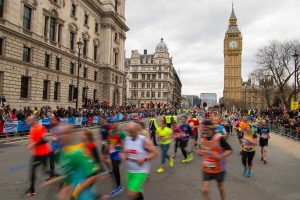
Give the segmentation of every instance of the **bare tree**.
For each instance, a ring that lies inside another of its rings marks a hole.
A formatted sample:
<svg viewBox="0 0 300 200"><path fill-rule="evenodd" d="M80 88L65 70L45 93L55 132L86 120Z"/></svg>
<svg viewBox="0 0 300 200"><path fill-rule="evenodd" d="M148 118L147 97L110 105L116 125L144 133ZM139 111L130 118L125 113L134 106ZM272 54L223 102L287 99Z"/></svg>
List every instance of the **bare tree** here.
<svg viewBox="0 0 300 200"><path fill-rule="evenodd" d="M287 107L289 107L292 98L294 94L294 90L291 90L293 82L293 75L295 75L295 69L293 55L295 50L300 50L300 45L299 41L290 41L280 42L275 40L270 42L267 46L265 46L258 50L256 56L257 62L259 66L258 70L264 75L270 76L276 87L278 96L285 105ZM299 71L299 64L297 67L297 71Z"/></svg>
<svg viewBox="0 0 300 200"><path fill-rule="evenodd" d="M274 102L272 98L273 97L278 95L277 88L277 87L274 83L271 76L264 73L262 69L255 69L250 75L250 77L252 81L256 86L255 88L257 88L257 92L261 95L262 99L266 101L267 107L271 107L272 106Z"/></svg>

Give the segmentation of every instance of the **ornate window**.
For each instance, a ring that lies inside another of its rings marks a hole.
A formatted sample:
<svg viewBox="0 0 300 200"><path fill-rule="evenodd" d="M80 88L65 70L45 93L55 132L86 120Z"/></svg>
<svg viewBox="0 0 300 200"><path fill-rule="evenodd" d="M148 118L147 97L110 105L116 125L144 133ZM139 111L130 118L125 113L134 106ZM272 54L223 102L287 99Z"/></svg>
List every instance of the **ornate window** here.
<svg viewBox="0 0 300 200"><path fill-rule="evenodd" d="M23 98L29 98L30 81L30 77L22 76L21 79L21 86L20 97Z"/></svg>
<svg viewBox="0 0 300 200"><path fill-rule="evenodd" d="M3 17L4 9L4 0L0 0L0 17Z"/></svg>
<svg viewBox="0 0 300 200"><path fill-rule="evenodd" d="M51 17L50 20L50 40L54 42L55 42L56 36L55 37L56 33L56 19L53 17Z"/></svg>
<svg viewBox="0 0 300 200"><path fill-rule="evenodd" d="M32 10L29 6L25 5L24 4L23 19L23 28L29 30L31 30L31 20Z"/></svg>
<svg viewBox="0 0 300 200"><path fill-rule="evenodd" d="M75 17L76 15L76 10L77 8L74 2L73 4L72 2L71 7L71 16Z"/></svg>

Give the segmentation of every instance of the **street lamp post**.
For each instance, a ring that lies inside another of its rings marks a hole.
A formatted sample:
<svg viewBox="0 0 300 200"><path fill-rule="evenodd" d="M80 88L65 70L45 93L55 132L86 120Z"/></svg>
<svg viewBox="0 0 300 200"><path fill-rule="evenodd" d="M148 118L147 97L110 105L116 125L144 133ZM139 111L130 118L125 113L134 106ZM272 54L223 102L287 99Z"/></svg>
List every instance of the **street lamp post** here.
<svg viewBox="0 0 300 200"><path fill-rule="evenodd" d="M244 92L245 90L245 94L244 97L245 95L244 102L245 110L247 110L247 83L244 84L245 89Z"/></svg>
<svg viewBox="0 0 300 200"><path fill-rule="evenodd" d="M293 55L295 63L295 76L294 91L294 101L297 101L297 86L298 72L297 67L299 55L297 52L297 50L295 50L295 54Z"/></svg>
<svg viewBox="0 0 300 200"><path fill-rule="evenodd" d="M151 84L150 91L151 91L150 94L150 105L151 107L152 99L152 88L153 80L151 78L150 83Z"/></svg>
<svg viewBox="0 0 300 200"><path fill-rule="evenodd" d="M76 106L76 110L78 110L78 105L79 97L78 99L79 95L79 83L80 67L81 63L80 58L80 54L81 56L80 51L81 53L81 48L83 44L80 38L79 39L78 43L77 41L78 49L78 69L77 73L78 71L77 76L77 93Z"/></svg>
<svg viewBox="0 0 300 200"><path fill-rule="evenodd" d="M85 107L87 107L88 99L88 93L89 87L87 86L85 90Z"/></svg>

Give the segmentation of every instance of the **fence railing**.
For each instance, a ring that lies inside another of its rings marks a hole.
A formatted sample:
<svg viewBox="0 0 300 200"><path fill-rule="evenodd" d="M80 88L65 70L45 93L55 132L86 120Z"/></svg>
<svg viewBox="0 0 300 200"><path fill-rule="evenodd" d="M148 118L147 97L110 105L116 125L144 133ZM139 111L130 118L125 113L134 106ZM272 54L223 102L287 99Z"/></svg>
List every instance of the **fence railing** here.
<svg viewBox="0 0 300 200"><path fill-rule="evenodd" d="M298 128L287 127L283 126L280 124L271 124L270 127L272 132L276 133L276 134L288 137L299 141L300 139L300 129Z"/></svg>

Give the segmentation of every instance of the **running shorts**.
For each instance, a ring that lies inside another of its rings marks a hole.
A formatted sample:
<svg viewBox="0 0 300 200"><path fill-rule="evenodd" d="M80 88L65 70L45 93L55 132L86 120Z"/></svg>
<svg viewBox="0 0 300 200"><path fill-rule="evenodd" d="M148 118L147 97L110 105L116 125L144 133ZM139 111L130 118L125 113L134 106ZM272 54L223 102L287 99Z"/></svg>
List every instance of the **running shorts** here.
<svg viewBox="0 0 300 200"><path fill-rule="evenodd" d="M218 173L209 173L203 172L203 181L208 181L215 180L220 183L223 182L224 182L226 172L225 174L225 171Z"/></svg>
<svg viewBox="0 0 300 200"><path fill-rule="evenodd" d="M147 178L148 173L135 173L127 172L127 186L129 191L132 191L138 193L143 191L143 186Z"/></svg>
<svg viewBox="0 0 300 200"><path fill-rule="evenodd" d="M263 147L268 146L268 139L260 138L259 143L260 146Z"/></svg>
<svg viewBox="0 0 300 200"><path fill-rule="evenodd" d="M191 138L197 141L198 139L198 134L193 134L192 133Z"/></svg>

